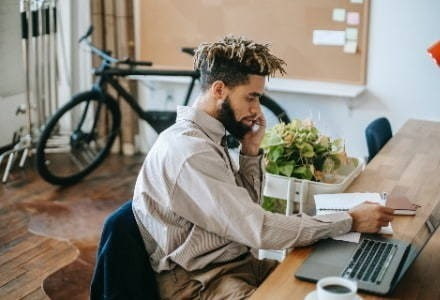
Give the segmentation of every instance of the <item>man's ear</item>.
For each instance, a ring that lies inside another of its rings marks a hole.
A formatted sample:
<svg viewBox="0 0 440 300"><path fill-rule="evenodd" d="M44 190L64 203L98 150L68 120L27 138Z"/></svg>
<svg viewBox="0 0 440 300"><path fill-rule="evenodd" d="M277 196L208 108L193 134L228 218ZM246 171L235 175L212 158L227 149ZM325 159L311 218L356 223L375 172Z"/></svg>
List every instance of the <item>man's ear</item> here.
<svg viewBox="0 0 440 300"><path fill-rule="evenodd" d="M211 93L215 100L225 100L227 97L228 89L224 83L223 81L219 80L215 81L214 81L211 86Z"/></svg>

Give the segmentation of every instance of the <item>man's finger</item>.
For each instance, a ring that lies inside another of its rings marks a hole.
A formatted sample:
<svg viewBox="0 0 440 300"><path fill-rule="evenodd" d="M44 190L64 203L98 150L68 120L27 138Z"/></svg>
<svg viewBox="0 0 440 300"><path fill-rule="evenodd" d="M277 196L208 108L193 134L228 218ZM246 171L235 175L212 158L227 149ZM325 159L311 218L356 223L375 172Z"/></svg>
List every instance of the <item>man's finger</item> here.
<svg viewBox="0 0 440 300"><path fill-rule="evenodd" d="M389 215L393 215L394 213L394 209L389 207L383 206L381 206L381 210L380 208L381 212L382 212Z"/></svg>

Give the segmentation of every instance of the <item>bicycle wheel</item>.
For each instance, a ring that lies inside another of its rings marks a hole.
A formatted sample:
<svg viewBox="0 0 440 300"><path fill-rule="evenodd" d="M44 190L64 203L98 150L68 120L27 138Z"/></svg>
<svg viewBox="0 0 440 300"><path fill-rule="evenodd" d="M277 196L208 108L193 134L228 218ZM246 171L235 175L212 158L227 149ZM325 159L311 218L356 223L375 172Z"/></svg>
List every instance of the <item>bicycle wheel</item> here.
<svg viewBox="0 0 440 300"><path fill-rule="evenodd" d="M65 105L55 113L43 130L38 143L36 153L36 169L43 179L55 185L70 185L80 180L94 170L107 156L120 128L121 117L119 108L114 100L106 100L104 95L97 91L89 91L75 96Z"/></svg>
<svg viewBox="0 0 440 300"><path fill-rule="evenodd" d="M286 123L290 123L290 119L284 109L270 97L266 95L263 95L260 100L260 105L261 103L262 110L266 119L266 128L271 128L275 125L282 122Z"/></svg>

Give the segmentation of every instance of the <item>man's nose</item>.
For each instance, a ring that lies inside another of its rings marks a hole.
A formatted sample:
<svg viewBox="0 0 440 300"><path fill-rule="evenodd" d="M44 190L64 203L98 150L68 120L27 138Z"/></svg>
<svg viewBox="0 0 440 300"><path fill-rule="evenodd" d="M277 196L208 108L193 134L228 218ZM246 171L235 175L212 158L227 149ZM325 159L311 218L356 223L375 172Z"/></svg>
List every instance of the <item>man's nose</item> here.
<svg viewBox="0 0 440 300"><path fill-rule="evenodd" d="M253 115L258 115L260 114L262 110L261 111L261 106L259 102L260 101L256 101L251 107L250 109L250 113Z"/></svg>

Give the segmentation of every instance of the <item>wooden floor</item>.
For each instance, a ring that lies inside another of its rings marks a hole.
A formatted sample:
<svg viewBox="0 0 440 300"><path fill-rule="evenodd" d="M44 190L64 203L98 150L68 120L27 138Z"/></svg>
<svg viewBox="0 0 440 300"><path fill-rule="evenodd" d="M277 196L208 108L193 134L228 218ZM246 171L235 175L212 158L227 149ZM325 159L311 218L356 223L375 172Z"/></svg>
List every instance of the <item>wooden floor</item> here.
<svg viewBox="0 0 440 300"><path fill-rule="evenodd" d="M61 188L53 186L43 181L35 172L32 167L33 163L29 162L24 169L14 169L7 184L0 184L0 299L49 299L42 288L42 283L45 278L76 260L79 255L79 250L69 238L62 240L63 229L60 236L51 236L50 232L45 236L32 233L28 230L38 207L38 219L32 224L40 233L45 231L38 226L38 221L44 220L45 216L49 216L51 209L65 205L75 206L76 202L87 200L86 203L103 202L112 202L114 206L124 202L132 196L135 180L144 156L124 157L117 155L112 155L101 167L81 182L71 187ZM74 223L83 222L79 228L87 228L90 223L91 231L100 232L104 215L100 216L97 220L84 213L85 217ZM75 210L76 217L81 218L81 210ZM97 242L96 233L91 239L93 243ZM59 287L54 287L63 290L62 279ZM71 233L78 242L80 238ZM49 227L54 224L44 224ZM76 228L70 228L74 232Z"/></svg>

